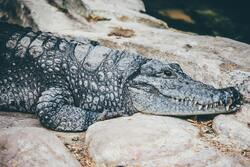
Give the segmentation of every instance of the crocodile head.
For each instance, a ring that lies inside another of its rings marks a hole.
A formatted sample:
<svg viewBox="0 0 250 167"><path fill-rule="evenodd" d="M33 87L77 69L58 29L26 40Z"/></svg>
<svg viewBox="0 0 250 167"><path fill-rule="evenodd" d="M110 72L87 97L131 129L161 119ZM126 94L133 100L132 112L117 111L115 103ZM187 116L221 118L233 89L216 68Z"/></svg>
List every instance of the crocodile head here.
<svg viewBox="0 0 250 167"><path fill-rule="evenodd" d="M194 80L182 71L182 70L178 64L171 63L171 64L164 63L156 60L151 60L141 66L140 70L134 75L129 87L129 92L134 106L136 110L140 112L161 115L196 115L209 114L226 113L236 111L240 107L242 96L235 88L231 87L221 89L217 89L213 87Z"/></svg>

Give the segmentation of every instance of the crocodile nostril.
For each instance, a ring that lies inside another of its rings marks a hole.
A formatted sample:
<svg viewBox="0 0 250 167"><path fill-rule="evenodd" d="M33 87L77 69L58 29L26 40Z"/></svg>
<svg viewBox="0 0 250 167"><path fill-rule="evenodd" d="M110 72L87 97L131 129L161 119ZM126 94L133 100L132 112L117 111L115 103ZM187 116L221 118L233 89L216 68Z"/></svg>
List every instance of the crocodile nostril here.
<svg viewBox="0 0 250 167"><path fill-rule="evenodd" d="M224 89L225 93L226 100L227 104L230 103L232 103L229 105L234 105L241 104L242 98L242 96L238 90L237 90L233 87L229 87Z"/></svg>

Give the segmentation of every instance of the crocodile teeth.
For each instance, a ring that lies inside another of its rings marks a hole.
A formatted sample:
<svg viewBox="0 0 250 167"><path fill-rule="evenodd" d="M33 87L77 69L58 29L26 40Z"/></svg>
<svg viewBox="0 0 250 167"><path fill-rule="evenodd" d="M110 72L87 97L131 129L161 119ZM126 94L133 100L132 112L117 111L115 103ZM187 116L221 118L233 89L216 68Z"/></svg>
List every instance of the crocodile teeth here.
<svg viewBox="0 0 250 167"><path fill-rule="evenodd" d="M193 106L196 106L198 104L194 102L193 101Z"/></svg>
<svg viewBox="0 0 250 167"><path fill-rule="evenodd" d="M205 109L207 110L208 109L208 105L205 105Z"/></svg>
<svg viewBox="0 0 250 167"><path fill-rule="evenodd" d="M229 111L230 107L230 106L232 103L232 99L230 98L228 103L226 107L226 110Z"/></svg>
<svg viewBox="0 0 250 167"><path fill-rule="evenodd" d="M223 105L223 103L221 99L219 102L219 105Z"/></svg>
<svg viewBox="0 0 250 167"><path fill-rule="evenodd" d="M198 108L200 111L202 109L202 105L199 105Z"/></svg>

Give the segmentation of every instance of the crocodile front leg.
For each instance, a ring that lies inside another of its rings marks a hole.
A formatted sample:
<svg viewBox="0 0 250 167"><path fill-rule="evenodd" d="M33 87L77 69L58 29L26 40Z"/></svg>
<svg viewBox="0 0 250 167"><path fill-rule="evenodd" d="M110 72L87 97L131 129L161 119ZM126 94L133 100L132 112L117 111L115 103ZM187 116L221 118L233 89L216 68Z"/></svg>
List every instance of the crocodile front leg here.
<svg viewBox="0 0 250 167"><path fill-rule="evenodd" d="M75 107L72 101L70 94L70 92L62 88L53 87L43 92L41 97L39 99L37 107L37 113L41 123L42 124L46 127L53 130L60 131L71 131L73 132L86 130L89 126L95 122L101 117L101 113L96 112L92 111L87 111L82 109L78 107Z"/></svg>

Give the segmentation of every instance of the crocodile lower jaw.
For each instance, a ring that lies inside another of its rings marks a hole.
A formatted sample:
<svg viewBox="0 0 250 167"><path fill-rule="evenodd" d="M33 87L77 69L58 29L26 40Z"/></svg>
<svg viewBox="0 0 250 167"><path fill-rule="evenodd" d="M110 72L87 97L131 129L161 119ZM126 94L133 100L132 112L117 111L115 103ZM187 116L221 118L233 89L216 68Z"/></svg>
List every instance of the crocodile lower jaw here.
<svg viewBox="0 0 250 167"><path fill-rule="evenodd" d="M154 94L147 92L141 90L136 88L130 88L130 95L134 106L137 110L138 111L144 113L158 115L169 115L178 116L199 115L212 114L229 113L235 111L240 107L238 106L233 106L229 103L225 106L221 101L210 104L200 104L196 101L195 100L183 99L179 99L175 97L172 97L160 94Z"/></svg>

